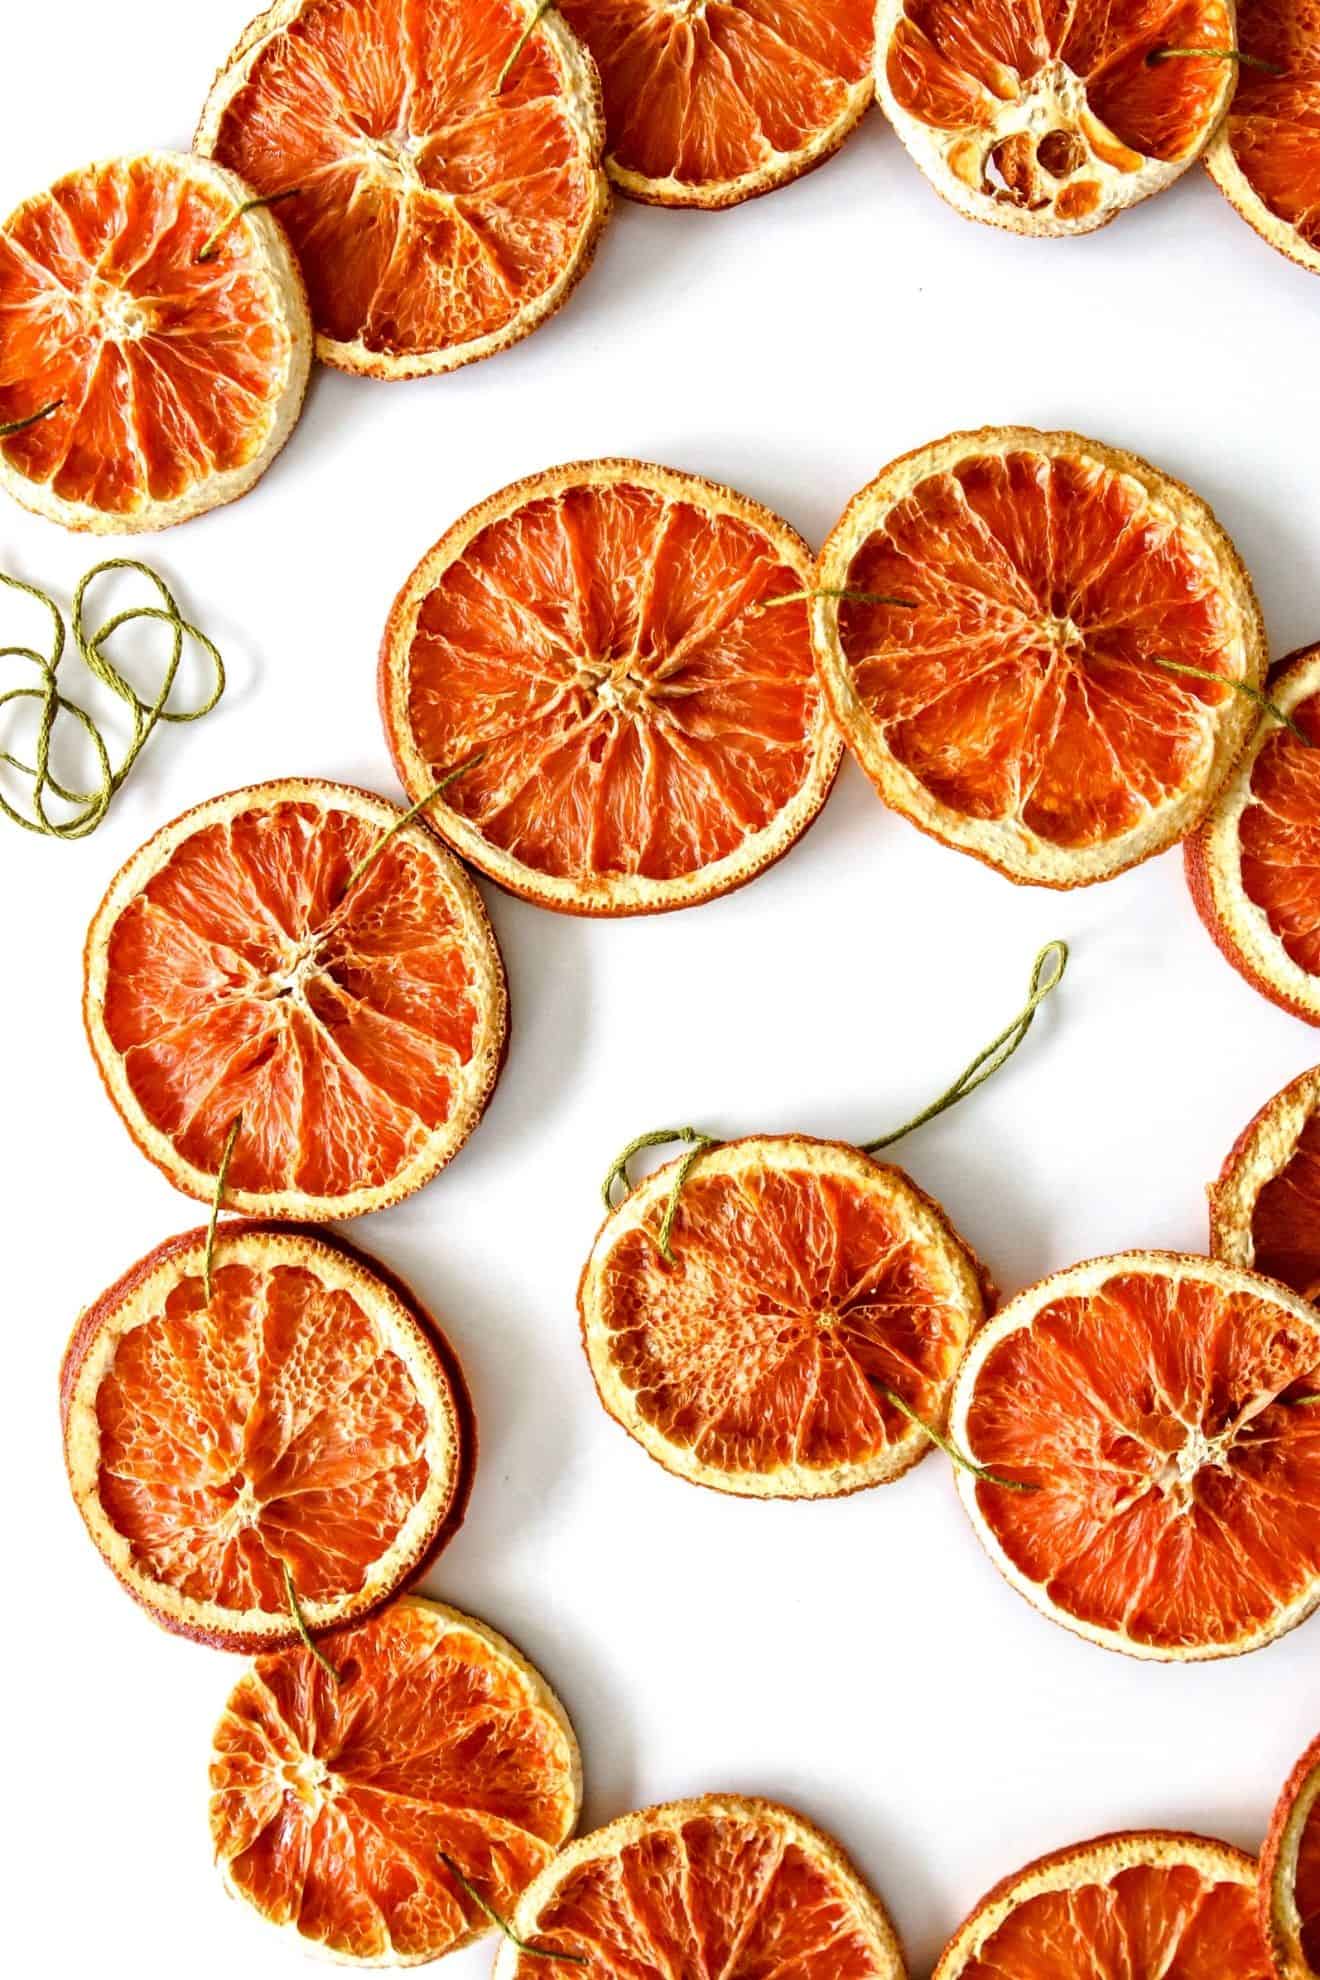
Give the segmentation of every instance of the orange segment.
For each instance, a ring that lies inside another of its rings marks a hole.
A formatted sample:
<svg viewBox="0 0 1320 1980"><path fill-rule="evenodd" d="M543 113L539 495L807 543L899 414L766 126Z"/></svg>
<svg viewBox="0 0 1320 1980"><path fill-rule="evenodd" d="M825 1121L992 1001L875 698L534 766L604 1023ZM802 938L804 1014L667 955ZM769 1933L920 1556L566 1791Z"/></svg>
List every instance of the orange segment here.
<svg viewBox="0 0 1320 1980"><path fill-rule="evenodd" d="M228 1887L273 1923L288 1926L338 1959L375 1964L412 1964L439 1957L487 1929L486 1920L441 1860L448 1856L486 1901L504 1916L575 1825L580 1793L579 1763L571 1729L546 1681L493 1631L440 1605L406 1597L364 1625L336 1634L331 1643L339 1685L302 1648L262 1657L236 1686L214 1737L211 1766L211 1834Z"/></svg>
<svg viewBox="0 0 1320 1980"><path fill-rule="evenodd" d="M1320 1298L1320 1068L1311 1068L1270 1100L1238 1138L1209 1197L1213 1255L1280 1280L1309 1301Z"/></svg>
<svg viewBox="0 0 1320 1980"><path fill-rule="evenodd" d="M1320 270L1320 18L1313 0L1237 0L1237 44L1258 64L1267 64L1279 73L1244 63L1229 114L1206 159L1210 173L1239 211L1271 244L1312 271Z"/></svg>
<svg viewBox="0 0 1320 1980"><path fill-rule="evenodd" d="M345 368L391 377L443 371L498 349L527 333L557 307L589 261L606 210L596 78L588 60L558 16L542 19L501 86L501 77L533 10L527 0L285 0L253 23L212 88L198 135L198 147L239 171L264 194L297 190L278 208L306 274L321 357Z"/></svg>

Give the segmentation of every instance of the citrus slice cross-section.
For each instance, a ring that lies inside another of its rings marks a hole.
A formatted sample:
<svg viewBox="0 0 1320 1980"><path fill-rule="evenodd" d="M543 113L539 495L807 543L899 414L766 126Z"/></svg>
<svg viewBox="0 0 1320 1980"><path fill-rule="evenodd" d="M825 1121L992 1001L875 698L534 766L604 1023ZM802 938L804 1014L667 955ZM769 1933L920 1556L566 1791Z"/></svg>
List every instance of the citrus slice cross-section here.
<svg viewBox="0 0 1320 1980"><path fill-rule="evenodd" d="M1260 1901L1262 1922L1274 1963L1276 1980L1314 1980L1320 1973L1320 1737L1316 1738L1300 1758L1276 1806L1260 1865Z"/></svg>
<svg viewBox="0 0 1320 1980"><path fill-rule="evenodd" d="M1105 879L1168 847L1196 824L1219 789L1256 719L1250 701L1227 682L1259 689L1266 668L1264 627L1249 579L1230 541L1197 496L1137 457L1070 433L991 427L950 436L898 459L854 499L823 549L811 625L818 663L836 721L885 801L933 836L986 861L1015 881L1064 887Z"/></svg>
<svg viewBox="0 0 1320 1980"><path fill-rule="evenodd" d="M878 0L876 60L878 96L905 146L937 191L964 215L1030 236L1088 233L1173 182L1195 161L1215 132L1233 92L1236 65L1212 53L1234 48L1233 0L1076 0L1076 4L1025 4L1025 0ZM1167 50L1198 51L1163 59Z"/></svg>
<svg viewBox="0 0 1320 1980"><path fill-rule="evenodd" d="M340 368L387 379L445 372L503 349L535 329L559 308L589 263L608 209L599 82L593 65L556 10L538 11L536 0L279 0L246 30L212 87L197 133L197 148L242 173L263 196L284 195L278 208L307 278L320 358Z"/></svg>
<svg viewBox="0 0 1320 1980"><path fill-rule="evenodd" d="M1279 1280L1311 1302L1320 1297L1320 1066L1301 1074L1262 1108L1235 1143L1210 1194L1211 1251L1226 1262Z"/></svg>
<svg viewBox="0 0 1320 1980"><path fill-rule="evenodd" d="M494 1980L544 1980L545 1973L578 1971L588 1980L766 1980L905 1980L903 1953L884 1908L863 1883L837 1844L793 1812L769 1801L735 1796L708 1795L627 1815L565 1848L526 1891L513 1915L513 1930L531 1954L506 1941L498 1952ZM543 1954L549 1950L566 1956L557 1968Z"/></svg>
<svg viewBox="0 0 1320 1980"><path fill-rule="evenodd" d="M130 1593L164 1626L233 1651L274 1648L297 1641L288 1585L307 1625L320 1630L366 1615L422 1570L458 1528L476 1453L467 1393L451 1349L409 1293L346 1243L285 1227L233 1222L220 1226L209 1302L205 1294L205 1231L170 1239L133 1267L81 1317L60 1376L65 1457L74 1496L96 1547Z"/></svg>
<svg viewBox="0 0 1320 1980"><path fill-rule="evenodd" d="M1320 645L1288 657L1270 677L1270 698L1308 741L1268 717L1261 721L1214 808L1185 849L1187 877L1199 915L1226 959L1265 997L1309 1023L1320 1024Z"/></svg>
<svg viewBox="0 0 1320 1980"><path fill-rule="evenodd" d="M139 1147L185 1193L211 1201L232 1134L224 1207L251 1215L327 1220L381 1208L420 1188L456 1153L480 1118L500 1070L508 1028L503 966L481 900L464 871L425 828L368 792L317 780L288 779L213 798L159 831L123 866L93 919L86 945L84 1012L89 1040L106 1088Z"/></svg>
<svg viewBox="0 0 1320 1980"><path fill-rule="evenodd" d="M579 1298L585 1348L604 1407L653 1458L680 1477L743 1497L829 1498L897 1478L928 1452L931 1439L892 1399L896 1394L925 1424L942 1425L959 1357L985 1312L977 1264L941 1212L904 1174L847 1145L795 1136L749 1138L706 1150L685 1182L671 1236L672 1265L660 1254L659 1234L673 1179L672 1164L646 1179L605 1221L583 1275Z"/></svg>
<svg viewBox="0 0 1320 1980"><path fill-rule="evenodd" d="M301 408L312 354L312 333L302 281L281 229L266 210L238 211L251 192L233 173L195 156L156 151L88 166L22 203L0 230L0 427L30 422L0 443L0 483L23 505L72 529L122 533L160 529L235 499L255 484L287 439Z"/></svg>
<svg viewBox="0 0 1320 1980"><path fill-rule="evenodd" d="M601 75L608 132L606 170L622 192L658 205L724 208L779 187L815 167L837 150L873 101L874 7L871 0L756 0L748 6L715 0L560 0L559 10L591 51Z"/></svg>
<svg viewBox="0 0 1320 1980"><path fill-rule="evenodd" d="M364 1624L334 1635L327 1644L339 1682L305 1648L263 1655L236 1685L214 1736L211 1764L211 1835L225 1884L271 1923L292 1930L337 1959L374 1966L418 1965L464 1945L490 1928L478 1897L503 1918L576 1825L582 1776L575 1739L562 1707L541 1675L495 1631L442 1605L406 1596Z"/></svg>
<svg viewBox="0 0 1320 1980"><path fill-rule="evenodd" d="M503 490L460 519L423 559L395 601L381 648L380 699L390 745L404 788L419 799L448 766L480 757L428 810L427 819L471 863L518 895L565 912L607 915L662 911L706 901L751 879L785 853L818 814L842 753L814 674L803 595L813 580L811 555L797 534L762 506L695 476L632 461L598 461L550 470Z"/></svg>
<svg viewBox="0 0 1320 1980"><path fill-rule="evenodd" d="M1255 1860L1226 1844L1197 1836L1158 1832L1131 1832L1105 1836L1046 1856L999 1884L973 1911L954 1936L937 1965L934 1980L1077 1980L1271 1980L1270 1966L1255 1913Z"/></svg>
<svg viewBox="0 0 1320 1980"><path fill-rule="evenodd" d="M977 1463L1028 1488L1014 1491L960 1469L956 1483L979 1538L1009 1582L1043 1613L1099 1645L1150 1660L1190 1661L1234 1655L1263 1646L1305 1619L1320 1603L1320 1410L1309 1401L1320 1389L1320 1314L1279 1284L1213 1261L1176 1254L1136 1252L1075 1265L1017 1296L976 1336L957 1375L950 1414L952 1440Z"/></svg>
<svg viewBox="0 0 1320 1980"><path fill-rule="evenodd" d="M1313 0L1237 0L1238 44L1251 60L1243 65L1227 118L1205 156L1213 179L1239 212L1271 245L1313 272L1320 272L1320 20Z"/></svg>

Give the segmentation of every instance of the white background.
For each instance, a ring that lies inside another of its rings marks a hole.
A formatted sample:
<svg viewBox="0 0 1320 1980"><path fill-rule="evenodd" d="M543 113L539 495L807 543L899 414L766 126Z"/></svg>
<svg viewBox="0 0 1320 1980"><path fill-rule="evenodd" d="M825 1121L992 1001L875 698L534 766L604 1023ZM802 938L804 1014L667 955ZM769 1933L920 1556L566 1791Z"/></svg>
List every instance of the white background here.
<svg viewBox="0 0 1320 1980"><path fill-rule="evenodd" d="M900 1151L1010 1290L1077 1258L1131 1245L1202 1246L1203 1186L1254 1108L1315 1056L1311 1032L1257 998L1219 958L1191 910L1177 853L1074 897L1017 889L888 815L850 766L820 823L781 866L736 897L677 917L597 925L490 898L511 975L516 1025L509 1064L484 1126L437 1184L352 1233L411 1280L457 1344L476 1393L483 1457L468 1524L425 1586L507 1630L559 1687L582 1739L591 1825L650 1800L722 1788L784 1797L838 1834L896 1913L918 1976L985 1886L1038 1852L1117 1825L1192 1825L1254 1847L1286 1768L1315 1730L1320 1620L1261 1655L1181 1671L1133 1664L1072 1639L1014 1596L979 1552L938 1455L900 1484L835 1504L759 1506L700 1492L663 1474L600 1411L578 1343L574 1295L608 1158L636 1131L671 1120L867 1137L922 1105L1018 1005L1036 947L1057 934L1074 944L1068 984L1000 1082ZM280 773L344 777L398 796L375 713L375 649L390 599L420 553L469 505L514 478L562 460L620 452L726 479L785 514L818 544L853 491L897 453L963 424L1065 424L1144 453L1209 498L1255 573L1277 654L1320 634L1319 283L1265 248L1199 171L1095 238L1039 245L966 223L938 202L876 113L835 161L799 184L725 216L617 208L593 270L557 320L512 352L444 379L394 386L323 373L274 471L237 506L131 548L155 560L223 647L233 684L206 724L159 735L101 832L81 845L47 844L1 823L4 1083L6 1664L7 1939L19 1973L278 1980L304 1956L224 1898L209 1861L204 1792L210 1729L237 1665L154 1629L97 1561L66 1495L56 1421L57 1360L77 1312L135 1258L200 1215L138 1155L100 1090L80 1029L80 950L88 918L119 862L160 823L209 794ZM247 0L50 0L6 11L0 211L89 157L187 141L211 75L245 22ZM0 565L66 595L98 547L4 505ZM451 1962L455 1980L489 1969L481 1947Z"/></svg>

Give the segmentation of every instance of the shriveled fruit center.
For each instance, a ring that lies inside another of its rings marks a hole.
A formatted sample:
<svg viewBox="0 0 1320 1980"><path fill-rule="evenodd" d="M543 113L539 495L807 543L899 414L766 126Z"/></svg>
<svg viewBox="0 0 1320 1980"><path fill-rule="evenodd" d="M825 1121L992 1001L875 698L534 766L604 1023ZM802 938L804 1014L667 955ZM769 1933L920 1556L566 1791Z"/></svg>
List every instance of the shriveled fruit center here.
<svg viewBox="0 0 1320 1980"><path fill-rule="evenodd" d="M1320 901L1314 877L1320 866L1320 746L1320 697L1312 694L1291 710L1292 718L1314 745L1309 749L1286 731L1271 735L1264 744L1251 771L1249 797L1240 822L1241 880L1248 898L1257 905L1292 962L1311 975L1320 975Z"/></svg>
<svg viewBox="0 0 1320 1980"><path fill-rule="evenodd" d="M1185 1980L1269 1980L1269 1966L1255 1913L1254 1891L1241 1883L1216 1880L1194 1864L1128 1866L1109 1878L1040 1893L1015 1906L959 1972L959 1980L990 1980L1007 1974L1029 1980L1145 1980L1145 1976L1175 1975Z"/></svg>

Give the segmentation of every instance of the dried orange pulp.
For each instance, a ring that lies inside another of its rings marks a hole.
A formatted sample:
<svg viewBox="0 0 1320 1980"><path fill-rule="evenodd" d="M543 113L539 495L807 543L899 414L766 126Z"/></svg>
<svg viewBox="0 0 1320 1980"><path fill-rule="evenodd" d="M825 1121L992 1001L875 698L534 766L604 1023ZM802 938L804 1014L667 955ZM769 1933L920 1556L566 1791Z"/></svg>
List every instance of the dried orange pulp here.
<svg viewBox="0 0 1320 1980"><path fill-rule="evenodd" d="M1320 1740L1318 1736L1298 1761L1276 1805L1260 1866L1260 1905L1262 1922L1273 1958L1276 1980L1312 1980L1320 1971Z"/></svg>
<svg viewBox="0 0 1320 1980"><path fill-rule="evenodd" d="M559 10L590 50L601 74L608 130L607 171L622 191L637 199L668 206L726 207L781 186L822 162L840 146L873 100L874 0L644 0L561 0Z"/></svg>
<svg viewBox="0 0 1320 1980"><path fill-rule="evenodd" d="M355 885L352 875L400 821L398 810L369 793L318 780L289 779L233 792L200 805L157 833L123 866L93 919L86 946L84 1013L90 1044L108 1091L139 1147L187 1194L211 1200L234 1122L240 1122L227 1175L225 1207L253 1215L324 1220L380 1209L423 1185L457 1152L483 1113L503 1060L508 1003L500 957L479 896L462 868L417 820L398 830Z"/></svg>
<svg viewBox="0 0 1320 1980"><path fill-rule="evenodd" d="M1320 1297L1320 1069L1309 1069L1266 1103L1239 1136L1210 1195L1211 1247L1216 1257L1279 1280L1311 1302Z"/></svg>
<svg viewBox="0 0 1320 1980"><path fill-rule="evenodd" d="M427 820L472 864L518 895L567 912L607 915L672 909L705 901L751 879L785 853L818 814L842 756L813 668L803 595L813 579L810 552L795 532L759 504L699 477L638 461L576 463L535 475L494 495L457 522L422 560L398 596L384 634L379 694L390 748L405 789L420 799L447 767L480 757L427 811Z"/></svg>
<svg viewBox="0 0 1320 1980"><path fill-rule="evenodd" d="M501 350L537 327L560 306L590 262L610 198L600 163L604 134L595 68L556 11L545 12L519 52L523 30L536 14L535 0L279 0L248 27L211 88L197 134L197 148L242 173L263 194L291 193L277 208L303 266L322 360L350 371L395 378L442 372Z"/></svg>
<svg viewBox="0 0 1320 1980"><path fill-rule="evenodd" d="M263 210L234 217L251 192L233 173L193 156L158 151L89 166L25 201L0 228L0 425L34 421L0 444L0 484L29 508L70 528L121 533L162 528L233 499L251 488L285 442L301 408L311 357L311 327L301 280L279 225ZM214 241L213 259L198 257Z"/></svg>
<svg viewBox="0 0 1320 1980"><path fill-rule="evenodd" d="M1320 270L1320 9L1314 0L1237 0L1237 43L1252 61L1243 65L1228 116L1206 155L1206 165L1217 184L1247 221L1274 247L1314 272Z"/></svg>

